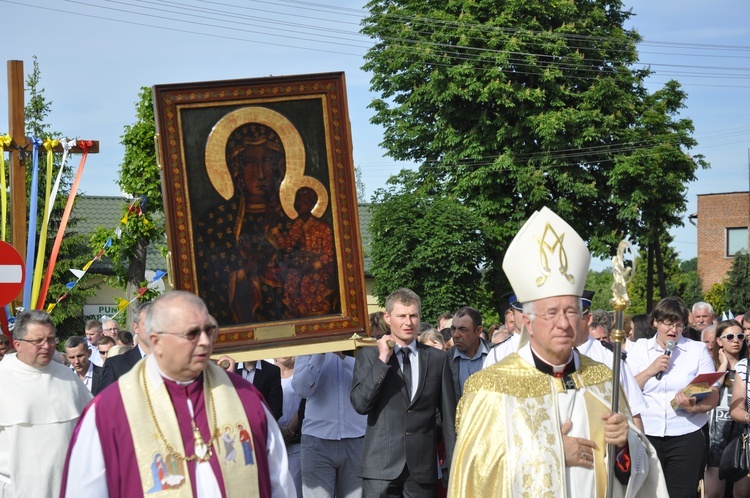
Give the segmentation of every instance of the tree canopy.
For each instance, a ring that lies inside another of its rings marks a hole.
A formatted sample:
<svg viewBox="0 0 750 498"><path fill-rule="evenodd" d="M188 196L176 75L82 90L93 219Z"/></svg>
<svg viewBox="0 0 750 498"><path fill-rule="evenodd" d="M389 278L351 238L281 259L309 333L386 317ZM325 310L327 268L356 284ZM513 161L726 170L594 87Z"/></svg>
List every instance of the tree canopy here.
<svg viewBox="0 0 750 498"><path fill-rule="evenodd" d="M152 92L149 87L141 87L135 107L136 122L126 126L121 141L125 148L123 161L120 166L118 183L123 191L132 195L134 200L123 208L124 225L118 238L113 240L111 246L106 249L105 253L113 262L115 273L112 285L125 289L127 298L131 300L145 283L147 247L154 242L159 248L165 248L163 205L160 171L157 164L154 138L156 131ZM109 231L103 229L96 232L92 237L95 243L102 243L112 235ZM132 312L128 312L128 322L132 321Z"/></svg>
<svg viewBox="0 0 750 498"><path fill-rule="evenodd" d="M721 311L727 311L731 310L735 315L743 313L750 308L750 254L745 250L735 253L730 270L725 281L726 297L726 308Z"/></svg>
<svg viewBox="0 0 750 498"><path fill-rule="evenodd" d="M419 166L416 174L396 180L429 196L447 197L464 206L474 217L486 242L484 256L487 284L496 299L507 289L501 267L503 252L523 222L536 210L547 205L570 223L587 240L594 256L612 255L620 239L631 233L643 247L680 221L680 213L685 210L684 183L693 179L696 167L707 166L684 151L694 145L690 120L677 120L676 112L684 106L685 95L674 81L650 96L643 85L650 71L637 67L638 32L623 28L632 13L624 10L620 0L576 0L554 3L543 0L458 0L443 2L416 0L372 0L362 30L377 42L368 52L363 68L372 73L371 89L381 95L369 105L375 112L371 122L384 126L383 146L394 159L415 161ZM659 180L673 188L666 203L648 214L664 193Z"/></svg>
<svg viewBox="0 0 750 498"><path fill-rule="evenodd" d="M422 298L422 317L432 317L446 311L454 311L464 305L480 306L482 290L480 269L484 252L480 226L467 208L447 197L426 194L420 190L403 187L403 182L391 182L391 188L378 190L375 194L370 231L372 243L372 274L375 279L375 291L381 306L385 304L385 298L393 291L401 287L409 287ZM411 176L414 172L404 171L401 176Z"/></svg>

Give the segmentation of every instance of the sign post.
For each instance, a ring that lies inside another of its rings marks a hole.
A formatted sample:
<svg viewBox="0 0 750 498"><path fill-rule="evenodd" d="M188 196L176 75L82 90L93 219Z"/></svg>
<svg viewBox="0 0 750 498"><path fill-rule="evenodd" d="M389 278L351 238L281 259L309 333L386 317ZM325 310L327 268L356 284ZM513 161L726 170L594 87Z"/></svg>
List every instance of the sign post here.
<svg viewBox="0 0 750 498"><path fill-rule="evenodd" d="M22 289L25 279L25 269L23 259L18 251L11 245L5 242L0 241L0 306L4 306L12 302Z"/></svg>

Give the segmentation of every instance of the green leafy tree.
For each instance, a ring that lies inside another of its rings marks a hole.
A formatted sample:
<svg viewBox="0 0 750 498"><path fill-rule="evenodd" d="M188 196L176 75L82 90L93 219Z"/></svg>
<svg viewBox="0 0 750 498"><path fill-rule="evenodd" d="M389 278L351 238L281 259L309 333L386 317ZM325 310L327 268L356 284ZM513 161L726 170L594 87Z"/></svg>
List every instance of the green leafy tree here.
<svg viewBox="0 0 750 498"><path fill-rule="evenodd" d="M371 122L384 126L384 146L392 158L419 163L418 175L400 179L413 182L404 189L422 188L427 194L452 198L469 209L484 232L487 280L495 297L508 290L501 268L503 255L514 234L533 211L549 205L587 239L594 255L607 257L632 227L634 221L621 212L626 207L615 201L623 181L611 176L619 156L631 154L634 149L654 147L654 142L641 139L634 145L634 129L647 126L641 115L646 108L661 109L655 102L648 101L643 82L649 71L636 69L638 33L623 26L633 13L624 10L620 0L574 0L567 2L532 0L426 2L422 0L372 0L361 31L377 41L367 54L364 69L372 73L371 88L380 95L370 106L375 112ZM659 102L675 95L672 90L651 99ZM662 189L652 189L652 197L661 197ZM670 101L663 112L680 105ZM672 141L678 148L684 138Z"/></svg>
<svg viewBox="0 0 750 498"><path fill-rule="evenodd" d="M155 122L152 93L148 87L142 87L136 105L136 122L125 127L121 142L125 147L123 162L120 166L119 184L123 191L132 195L135 202L131 202L123 207L123 219L127 220L121 227L121 236L112 239L112 245L105 250L105 255L112 259L115 275L111 281L112 285L124 289L128 301L137 295L139 289L146 284L145 277L147 249L151 243L157 245L163 253L165 250L163 201L160 174L156 159L155 141ZM93 244L102 245L113 234L105 229L101 229L92 236ZM132 310L128 310L128 323L132 322ZM151 296L145 296L146 301Z"/></svg>
<svg viewBox="0 0 750 498"><path fill-rule="evenodd" d="M664 292L658 288L653 288L653 282L649 282L649 275L656 274L656 262L651 259L651 270L649 271L649 260L647 256L648 249L640 249L636 263L636 271L632 281L628 286L628 293L632 305L627 309L631 314L649 313L653 307L653 303L666 296L678 296L684 298L681 284L682 274L676 252L669 245L671 239L667 233L666 238L662 243L660 249L663 254L663 266L666 280ZM653 302L648 302L649 289L652 289Z"/></svg>
<svg viewBox="0 0 750 498"><path fill-rule="evenodd" d="M587 276L585 289L595 292L592 302L591 309L603 309L608 310L612 308L609 301L612 297L611 287L614 279L612 268L605 268L604 270L598 271L589 271Z"/></svg>
<svg viewBox="0 0 750 498"><path fill-rule="evenodd" d="M80 269L95 256L91 251L86 237L75 230L76 220L72 217L68 223L65 236L62 241L47 296L43 309L47 309L47 304L56 302L58 298L65 296L50 313L61 338L82 334L84 321L81 311L88 298L94 295L99 286L86 274L70 292L66 284L77 281L69 269ZM47 100L44 94L45 90L41 86L41 71L36 57L33 58L33 70L27 75L25 82L28 99L25 108L25 126L27 135L41 139L62 137L61 133L52 130L47 120L52 108L52 102ZM63 175L57 198L50 217L47 236L45 259L49 260L54 240L59 228L63 211L70 193L73 173L69 158L67 168ZM40 147L38 170L38 179L39 191L37 221L37 237L39 237L44 215L46 172L46 151ZM31 191L32 162L30 153L26 159L27 187L27 197ZM54 154L54 176L61 165L62 154Z"/></svg>
<svg viewBox="0 0 750 498"><path fill-rule="evenodd" d="M624 220L629 227L632 235L639 245L646 248L647 308L651 308L654 298L653 292L657 287L661 296L670 294L662 246L664 241L672 240L667 229L676 226L682 226L682 215L686 209L687 183L696 180L695 171L700 167L709 167L701 155L690 156L685 151L697 145L697 141L690 136L694 129L691 119L678 119L678 111L685 107L686 94L677 82L669 81L662 89L644 97L636 124L629 131L634 149L631 153L618 155L610 175L609 183L615 194L612 199L618 211L618 218Z"/></svg>
<svg viewBox="0 0 750 498"><path fill-rule="evenodd" d="M722 312L727 310L726 302L727 298L727 290L724 282L720 282L713 285L709 289L704 295L704 301L712 305L716 314L720 316Z"/></svg>
<svg viewBox="0 0 750 498"><path fill-rule="evenodd" d="M426 194L420 190L407 190L394 181L389 189L380 189L375 193L370 230L372 242L372 274L375 279L375 294L381 306L385 304L386 297L397 288L409 287L422 298L422 316L427 317L435 316L446 310L454 310L463 305L477 306L483 299L482 277L480 267L482 263L483 243L481 228L472 214L464 207L451 198ZM401 176L411 176L413 172L403 171Z"/></svg>
<svg viewBox="0 0 750 498"><path fill-rule="evenodd" d="M689 260L683 261L680 264L680 269L682 272L686 272L697 271L697 257Z"/></svg>
<svg viewBox="0 0 750 498"><path fill-rule="evenodd" d="M735 314L740 314L750 308L750 254L746 251L741 251L735 254L725 285L726 293L726 311L731 310Z"/></svg>
<svg viewBox="0 0 750 498"><path fill-rule="evenodd" d="M677 289L677 294L682 297L688 306L703 300L702 284L697 271L697 257L690 260L684 261L680 263L680 273L672 277Z"/></svg>

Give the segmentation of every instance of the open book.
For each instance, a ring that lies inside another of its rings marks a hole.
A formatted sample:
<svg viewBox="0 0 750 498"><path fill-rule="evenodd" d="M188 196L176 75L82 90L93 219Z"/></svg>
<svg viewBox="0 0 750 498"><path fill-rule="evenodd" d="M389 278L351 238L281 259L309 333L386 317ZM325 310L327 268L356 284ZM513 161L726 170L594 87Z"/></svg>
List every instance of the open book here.
<svg viewBox="0 0 750 498"><path fill-rule="evenodd" d="M720 382L727 372L715 372L711 373L699 374L682 390L687 397L695 397L697 402L701 400L711 392L711 387L718 382ZM674 398L671 402L672 408L676 411L681 409Z"/></svg>

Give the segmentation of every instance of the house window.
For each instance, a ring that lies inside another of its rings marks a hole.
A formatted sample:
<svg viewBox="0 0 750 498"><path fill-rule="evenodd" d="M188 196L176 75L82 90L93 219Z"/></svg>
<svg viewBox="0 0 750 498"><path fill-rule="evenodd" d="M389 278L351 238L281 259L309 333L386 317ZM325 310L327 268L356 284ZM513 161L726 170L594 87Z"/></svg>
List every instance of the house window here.
<svg viewBox="0 0 750 498"><path fill-rule="evenodd" d="M738 227L736 228L727 228L726 231L727 234L726 239L727 242L726 247L726 257L733 257L738 251L743 250L748 251L748 227Z"/></svg>

